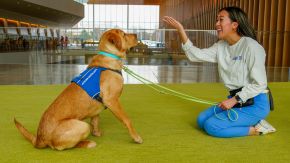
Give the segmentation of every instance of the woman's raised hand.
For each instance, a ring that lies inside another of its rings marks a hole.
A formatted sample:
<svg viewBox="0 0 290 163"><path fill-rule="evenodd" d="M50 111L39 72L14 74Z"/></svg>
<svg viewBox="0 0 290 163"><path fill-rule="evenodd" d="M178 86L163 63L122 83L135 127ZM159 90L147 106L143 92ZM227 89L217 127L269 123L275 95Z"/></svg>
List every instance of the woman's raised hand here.
<svg viewBox="0 0 290 163"><path fill-rule="evenodd" d="M169 16L164 16L163 19L163 21L172 27L178 30L179 31L180 31L184 30L183 25L179 22L173 18Z"/></svg>
<svg viewBox="0 0 290 163"><path fill-rule="evenodd" d="M180 22L169 16L164 16L163 19L163 21L172 27L176 29L177 29L178 32L180 36L183 43L184 45L188 39L187 35L186 34L183 26Z"/></svg>

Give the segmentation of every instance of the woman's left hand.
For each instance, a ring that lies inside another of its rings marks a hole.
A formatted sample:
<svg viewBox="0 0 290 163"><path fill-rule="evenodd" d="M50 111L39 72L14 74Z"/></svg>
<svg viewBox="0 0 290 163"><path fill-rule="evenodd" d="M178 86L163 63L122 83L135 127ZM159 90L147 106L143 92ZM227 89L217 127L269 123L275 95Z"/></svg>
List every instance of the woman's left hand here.
<svg viewBox="0 0 290 163"><path fill-rule="evenodd" d="M218 106L219 107L223 109L223 110L227 110L231 109L234 105L238 103L235 97L231 97L233 98L230 98L221 102Z"/></svg>

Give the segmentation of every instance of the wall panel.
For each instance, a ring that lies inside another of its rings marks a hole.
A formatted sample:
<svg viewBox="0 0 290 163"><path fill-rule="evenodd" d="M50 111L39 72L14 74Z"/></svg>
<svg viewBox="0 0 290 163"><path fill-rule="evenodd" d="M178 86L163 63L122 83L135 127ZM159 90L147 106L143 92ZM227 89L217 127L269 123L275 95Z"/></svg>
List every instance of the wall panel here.
<svg viewBox="0 0 290 163"><path fill-rule="evenodd" d="M289 67L290 65L290 56L289 58L290 52L290 0L287 0L286 3L285 19L284 36L283 48L282 65L284 67Z"/></svg>

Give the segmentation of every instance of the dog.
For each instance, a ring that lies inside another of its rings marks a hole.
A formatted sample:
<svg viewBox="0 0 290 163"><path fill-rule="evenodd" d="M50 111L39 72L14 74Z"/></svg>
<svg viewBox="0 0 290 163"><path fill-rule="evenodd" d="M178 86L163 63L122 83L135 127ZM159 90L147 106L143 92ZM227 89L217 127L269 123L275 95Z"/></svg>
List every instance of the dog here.
<svg viewBox="0 0 290 163"><path fill-rule="evenodd" d="M121 72L123 65L120 59L125 57L127 50L137 45L138 42L136 34L130 34L118 29L112 29L107 31L101 36L98 48L101 53L93 57L85 72L81 73L82 74L74 79L52 103L45 112L44 112L40 121L36 136L31 133L19 122L14 117L14 122L21 134L37 148L51 147L52 149L61 150L77 147L86 148L91 148L96 146L95 142L87 139L87 138L91 131L93 136L101 136L101 132L98 126L99 124L99 113L106 108L107 108L126 126L132 139L137 143L141 144L143 140L135 130L132 125L131 121L125 113L120 103L120 97L123 87L123 79ZM88 78L92 78L93 74L87 75L89 71L94 71L94 74L99 73L99 91L92 96L84 89L82 84L91 82L91 85L87 88L96 87L98 81L88 81ZM90 125L82 120L87 118L91 118ZM97 94L98 98L95 98Z"/></svg>

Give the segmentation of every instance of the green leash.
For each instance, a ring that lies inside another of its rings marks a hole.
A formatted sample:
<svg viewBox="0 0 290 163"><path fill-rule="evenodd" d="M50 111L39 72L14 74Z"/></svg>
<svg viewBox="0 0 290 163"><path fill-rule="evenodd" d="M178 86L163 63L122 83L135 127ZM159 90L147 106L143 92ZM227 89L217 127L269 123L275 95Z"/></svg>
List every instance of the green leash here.
<svg viewBox="0 0 290 163"><path fill-rule="evenodd" d="M183 93L179 92L173 90L160 85L152 82L152 81L149 80L144 78L141 76L135 73L131 70L125 66L123 66L123 70L130 75L135 78L142 83L153 89L158 92L161 93L174 96L177 97L190 101L211 105L215 105L214 110L215 115L218 119L225 120L226 120L226 118L222 118L217 115L216 111L216 107L218 104L217 102L213 102L211 101L205 100L188 95ZM232 121L236 121L238 118L238 114L235 110L229 109L231 110L227 110L227 112L228 118ZM232 118L231 113L232 111L236 116L236 118Z"/></svg>

